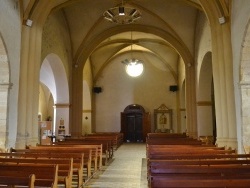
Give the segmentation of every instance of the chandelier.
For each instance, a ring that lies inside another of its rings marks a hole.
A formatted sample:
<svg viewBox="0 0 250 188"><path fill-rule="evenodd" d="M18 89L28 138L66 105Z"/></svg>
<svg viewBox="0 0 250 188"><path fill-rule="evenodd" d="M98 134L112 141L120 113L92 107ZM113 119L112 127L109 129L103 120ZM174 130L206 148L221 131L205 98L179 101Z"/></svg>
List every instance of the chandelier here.
<svg viewBox="0 0 250 188"><path fill-rule="evenodd" d="M126 59L123 61L121 62L124 63L126 66L126 72L129 76L133 77L137 77L141 75L143 71L144 67L143 66L143 62L141 60L135 59Z"/></svg>
<svg viewBox="0 0 250 188"><path fill-rule="evenodd" d="M123 0L121 6L114 7L107 10L103 13L104 18L109 21L118 24L129 24L134 22L140 18L141 18L141 13L136 9L131 7L127 7L123 5Z"/></svg>
<svg viewBox="0 0 250 188"><path fill-rule="evenodd" d="M126 72L129 76L134 77L140 76L142 73L144 68L143 63L143 61L138 59L134 58L132 52L133 52L132 45L133 47L132 32L131 30L131 57L130 59L126 59L122 61L121 62L126 65Z"/></svg>

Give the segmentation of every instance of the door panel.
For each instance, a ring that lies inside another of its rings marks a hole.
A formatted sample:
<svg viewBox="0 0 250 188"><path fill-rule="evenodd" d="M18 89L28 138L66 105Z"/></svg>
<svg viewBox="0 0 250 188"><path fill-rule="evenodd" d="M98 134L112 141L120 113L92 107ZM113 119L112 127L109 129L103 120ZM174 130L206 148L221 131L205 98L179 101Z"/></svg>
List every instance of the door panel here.
<svg viewBox="0 0 250 188"><path fill-rule="evenodd" d="M121 112L121 133L124 133L124 137L123 137L125 142L129 141L132 142L139 142L143 141L146 142L146 139L147 133L151 132L151 126L150 113L144 111L143 107L139 108L136 105L136 111L134 105L130 105L123 111L125 112ZM137 111L139 112L134 112Z"/></svg>
<svg viewBox="0 0 250 188"><path fill-rule="evenodd" d="M141 142L143 139L142 135L143 129L142 115L138 115L140 116L136 116L135 119L135 141L137 142Z"/></svg>
<svg viewBox="0 0 250 188"><path fill-rule="evenodd" d="M129 114L131 115L127 115L126 120L127 120L126 123L127 130L126 141L131 142L141 142L143 140L142 137L142 132L143 128L142 123L142 115L138 114Z"/></svg>

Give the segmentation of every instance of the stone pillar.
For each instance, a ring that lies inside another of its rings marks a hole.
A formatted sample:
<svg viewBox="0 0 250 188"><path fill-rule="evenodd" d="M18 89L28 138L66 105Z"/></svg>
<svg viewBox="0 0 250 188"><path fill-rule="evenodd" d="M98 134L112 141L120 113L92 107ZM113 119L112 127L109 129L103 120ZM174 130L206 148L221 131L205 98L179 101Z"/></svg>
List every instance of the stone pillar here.
<svg viewBox="0 0 250 188"><path fill-rule="evenodd" d="M186 65L186 118L187 134L191 137L196 138L198 137L197 132L197 120L196 101L196 97L195 78L195 66L188 63Z"/></svg>
<svg viewBox="0 0 250 188"><path fill-rule="evenodd" d="M213 53L212 60L213 71L214 85L215 103L216 117L217 135L217 139L216 143L220 146L224 146L233 148L237 148L236 116L235 108L234 95L233 67L232 62L232 54L230 32L230 23L225 23L221 26L218 21L214 24L211 24L212 32L212 49Z"/></svg>
<svg viewBox="0 0 250 188"><path fill-rule="evenodd" d="M11 84L7 83L0 83L0 149L3 148L5 148L8 143L8 136L9 132L7 128L7 109L8 97L9 89L11 86Z"/></svg>
<svg viewBox="0 0 250 188"><path fill-rule="evenodd" d="M212 53L212 63L214 84L215 104L216 118L217 136L216 143L220 146L224 146L233 148L237 148L237 143L236 114L234 98L234 89L233 70L232 53L231 38L230 21L229 8L226 3L222 4L222 2L208 0L204 0L200 2L202 6L210 24L211 31ZM220 23L218 19L223 17L225 18L225 22ZM219 6L223 6L224 9L220 9Z"/></svg>
<svg viewBox="0 0 250 188"><path fill-rule="evenodd" d="M245 151L249 153L250 149L250 85L249 81L248 83L244 82L246 83L241 83L241 89L242 107L242 130L241 130L243 134L242 140Z"/></svg>
<svg viewBox="0 0 250 188"><path fill-rule="evenodd" d="M73 71L72 86L72 116L71 135L74 136L81 136L82 134L82 107L83 99L82 101L83 79L83 67L79 65L79 66L74 67Z"/></svg>
<svg viewBox="0 0 250 188"><path fill-rule="evenodd" d="M22 26L22 44L21 49L22 49L21 53L20 80L19 92L18 105L18 122L17 133L16 148L23 148L27 145L34 145L39 142L38 133L38 114L39 92L39 78L41 55L41 43L42 29L34 24L33 23L32 29L26 26Z"/></svg>

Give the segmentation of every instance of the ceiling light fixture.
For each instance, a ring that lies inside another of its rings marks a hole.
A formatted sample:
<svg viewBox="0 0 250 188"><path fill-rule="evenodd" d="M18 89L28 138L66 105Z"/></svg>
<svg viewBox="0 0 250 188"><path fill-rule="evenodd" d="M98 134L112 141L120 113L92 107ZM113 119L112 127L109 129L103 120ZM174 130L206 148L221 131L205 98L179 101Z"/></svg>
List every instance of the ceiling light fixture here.
<svg viewBox="0 0 250 188"><path fill-rule="evenodd" d="M144 61L134 58L132 52L133 52L132 45L133 47L132 32L131 30L131 57L130 59L126 59L122 61L121 62L126 65L126 72L129 76L134 77L140 76L143 72L144 69L143 62Z"/></svg>
<svg viewBox="0 0 250 188"><path fill-rule="evenodd" d="M140 18L141 18L141 14L140 11L132 7L128 7L123 5L123 0L121 4L122 5L115 7L111 8L107 10L103 13L104 18L109 21L118 24L129 24L134 22Z"/></svg>

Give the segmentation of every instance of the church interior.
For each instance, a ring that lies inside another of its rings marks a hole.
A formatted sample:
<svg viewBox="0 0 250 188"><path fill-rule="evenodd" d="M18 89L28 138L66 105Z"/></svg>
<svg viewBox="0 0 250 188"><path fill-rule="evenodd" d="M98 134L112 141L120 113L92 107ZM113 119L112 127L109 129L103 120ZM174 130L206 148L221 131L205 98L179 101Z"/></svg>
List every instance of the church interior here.
<svg viewBox="0 0 250 188"><path fill-rule="evenodd" d="M96 134L122 135L122 141L125 145L129 143L134 146L147 143L148 133L171 135L180 134L227 149L235 150L237 154L250 154L250 72L250 57L250 0L77 0L1 0L0 5L0 150L6 153L10 148L23 149L28 146L47 144L72 138L78 138Z"/></svg>

